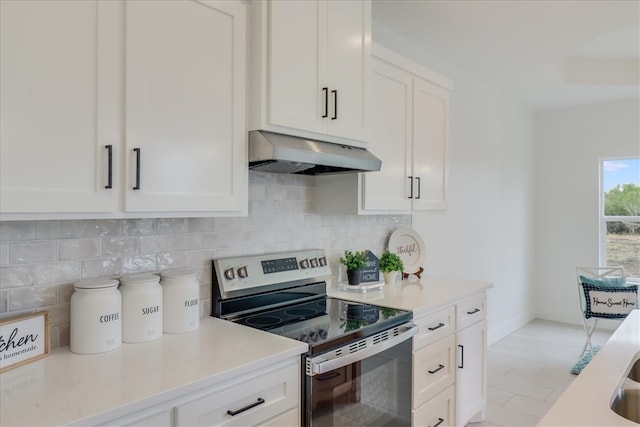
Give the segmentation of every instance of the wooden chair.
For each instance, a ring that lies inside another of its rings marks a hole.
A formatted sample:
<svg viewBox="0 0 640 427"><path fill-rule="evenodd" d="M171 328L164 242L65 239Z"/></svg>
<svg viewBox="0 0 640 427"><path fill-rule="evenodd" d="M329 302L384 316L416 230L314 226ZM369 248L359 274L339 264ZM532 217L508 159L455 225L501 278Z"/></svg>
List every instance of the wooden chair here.
<svg viewBox="0 0 640 427"><path fill-rule="evenodd" d="M599 319L603 318L612 319L624 319L629 312L638 307L637 285L627 285L623 267L576 267L576 274L581 312L586 335L586 339L582 354L588 350L593 357L593 347L591 339ZM607 303L607 301L614 301L614 305Z"/></svg>

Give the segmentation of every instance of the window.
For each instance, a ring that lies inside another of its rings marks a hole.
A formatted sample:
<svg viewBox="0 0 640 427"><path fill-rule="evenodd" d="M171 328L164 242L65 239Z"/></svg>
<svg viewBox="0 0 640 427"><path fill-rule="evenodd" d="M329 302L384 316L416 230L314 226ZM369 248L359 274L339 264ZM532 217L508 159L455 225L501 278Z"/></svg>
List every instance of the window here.
<svg viewBox="0 0 640 427"><path fill-rule="evenodd" d="M640 278L640 157L633 158L605 159L601 163L600 234L600 265L605 266L624 266L626 277Z"/></svg>

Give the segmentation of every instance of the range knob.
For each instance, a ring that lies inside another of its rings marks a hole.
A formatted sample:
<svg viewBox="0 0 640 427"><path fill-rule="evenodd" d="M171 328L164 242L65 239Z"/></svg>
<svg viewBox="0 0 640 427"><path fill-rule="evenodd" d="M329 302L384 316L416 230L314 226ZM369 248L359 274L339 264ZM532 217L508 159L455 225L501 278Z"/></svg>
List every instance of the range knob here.
<svg viewBox="0 0 640 427"><path fill-rule="evenodd" d="M246 278L248 275L247 267L245 266L238 268L237 272L239 277L242 278Z"/></svg>
<svg viewBox="0 0 640 427"><path fill-rule="evenodd" d="M233 268L229 268L224 271L224 277L229 280L233 280L236 277Z"/></svg>
<svg viewBox="0 0 640 427"><path fill-rule="evenodd" d="M319 334L317 332L313 331L311 331L308 335L309 339L314 342L317 342L319 338Z"/></svg>
<svg viewBox="0 0 640 427"><path fill-rule="evenodd" d="M328 333L325 329L321 328L318 332L319 335L322 340L326 339L328 335Z"/></svg>
<svg viewBox="0 0 640 427"><path fill-rule="evenodd" d="M318 267L318 259L316 258L311 258L310 260L310 264L312 268L314 268Z"/></svg>
<svg viewBox="0 0 640 427"><path fill-rule="evenodd" d="M327 261L325 256L323 256L318 259L320 267L321 266L325 266L327 265Z"/></svg>
<svg viewBox="0 0 640 427"><path fill-rule="evenodd" d="M302 259L300 262L300 266L302 269L306 269L309 268L309 263L308 259Z"/></svg>

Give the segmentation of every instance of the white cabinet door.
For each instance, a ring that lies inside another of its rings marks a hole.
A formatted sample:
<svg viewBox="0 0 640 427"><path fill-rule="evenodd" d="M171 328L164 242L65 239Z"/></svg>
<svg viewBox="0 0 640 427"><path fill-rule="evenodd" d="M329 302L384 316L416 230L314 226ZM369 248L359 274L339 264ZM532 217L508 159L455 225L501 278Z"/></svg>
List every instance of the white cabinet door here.
<svg viewBox="0 0 640 427"><path fill-rule="evenodd" d="M367 111L369 95L369 82L371 67L371 2L358 0L345 0L341 1L329 1L327 11L327 41L326 61L328 65L328 73L329 103L328 134L339 137L363 141L368 141L370 136L367 126Z"/></svg>
<svg viewBox="0 0 640 427"><path fill-rule="evenodd" d="M458 365L456 383L456 425L463 426L470 421L477 422L483 420L486 401L486 320L481 321L457 333L458 353Z"/></svg>
<svg viewBox="0 0 640 427"><path fill-rule="evenodd" d="M449 92L445 89L429 82L415 78L413 86L413 210L442 209L446 207L446 153L448 133Z"/></svg>
<svg viewBox="0 0 640 427"><path fill-rule="evenodd" d="M244 110L245 62L245 12L243 3L226 1L182 2L135 1L127 2L126 45L126 190L125 211L239 211L246 205L247 178Z"/></svg>
<svg viewBox="0 0 640 427"><path fill-rule="evenodd" d="M370 146L371 151L383 160L381 171L362 174L362 186L363 208L367 210L398 211L409 211L411 207L411 200L406 192L408 178L411 174L407 167L411 160L411 122L410 118L411 104L412 80L409 74L381 60L374 60L372 82L372 104L371 108L372 136Z"/></svg>
<svg viewBox="0 0 640 427"><path fill-rule="evenodd" d="M108 212L116 210L119 202L119 176L118 157L121 153L121 122L122 80L121 75L122 5L117 2L87 1L70 2L50 1L40 2L0 1L0 87L0 207L2 213L55 212ZM109 144L112 150L111 189L108 180Z"/></svg>
<svg viewBox="0 0 640 427"><path fill-rule="evenodd" d="M323 90L320 82L326 81L327 63L322 60L321 53L326 50L326 3L318 0L306 1L271 1L268 5L269 10L268 63L269 71L267 75L269 84L267 121L273 125L302 129L319 133L326 133L328 112L324 113L328 100L328 88ZM264 7L264 5L254 5L254 7Z"/></svg>
<svg viewBox="0 0 640 427"><path fill-rule="evenodd" d="M306 137L321 138L334 142L342 142L347 139L362 142L367 141L369 136L367 117L368 94L371 54L371 0L350 0L338 1L316 0L294 1L273 0L266 2L250 2L252 24L250 30L255 52L252 52L253 67L260 67L259 72L253 69L251 77L252 90L251 129L264 129Z"/></svg>

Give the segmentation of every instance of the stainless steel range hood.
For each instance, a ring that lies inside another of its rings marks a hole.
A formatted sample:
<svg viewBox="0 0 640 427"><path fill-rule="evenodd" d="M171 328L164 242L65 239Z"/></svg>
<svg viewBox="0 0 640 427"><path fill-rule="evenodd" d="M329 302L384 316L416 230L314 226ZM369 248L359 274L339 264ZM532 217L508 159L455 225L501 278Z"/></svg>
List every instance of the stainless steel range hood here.
<svg viewBox="0 0 640 427"><path fill-rule="evenodd" d="M267 172L313 175L379 171L382 164L380 160L365 149L351 146L297 137L264 131L249 131L249 168L253 170Z"/></svg>

